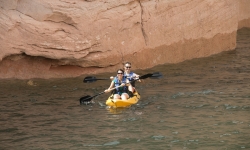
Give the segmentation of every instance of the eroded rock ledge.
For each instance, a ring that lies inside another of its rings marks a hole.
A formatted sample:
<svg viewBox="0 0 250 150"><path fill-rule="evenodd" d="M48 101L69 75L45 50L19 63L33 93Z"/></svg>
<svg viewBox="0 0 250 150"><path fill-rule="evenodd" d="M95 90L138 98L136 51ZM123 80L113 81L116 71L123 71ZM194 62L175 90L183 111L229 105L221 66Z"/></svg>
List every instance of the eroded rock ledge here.
<svg viewBox="0 0 250 150"><path fill-rule="evenodd" d="M99 73L109 71L114 71L121 66L124 61L131 61L135 69L143 69L166 63L177 63L189 59L208 56L214 54L224 51L234 49L236 45L236 33L239 28L246 27L250 27L250 1L246 0L234 1L236 0L225 0L221 1L213 0L190 0L154 1L132 0L123 1L111 0L108 1L104 0L57 0L53 1L37 0L11 0L0 2L0 42L1 46L0 57L0 78L18 78L22 79L35 78L56 78L73 77L91 73Z"/></svg>

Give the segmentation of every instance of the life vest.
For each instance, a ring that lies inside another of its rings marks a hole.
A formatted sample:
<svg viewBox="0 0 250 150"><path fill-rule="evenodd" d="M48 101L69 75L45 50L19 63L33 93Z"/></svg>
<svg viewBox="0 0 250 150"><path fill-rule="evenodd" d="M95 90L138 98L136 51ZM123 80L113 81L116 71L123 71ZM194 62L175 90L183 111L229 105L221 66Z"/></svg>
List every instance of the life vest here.
<svg viewBox="0 0 250 150"><path fill-rule="evenodd" d="M114 84L116 88L114 92L116 94L122 95L120 94L124 93L127 93L128 91L128 87L126 85L122 87L117 87L119 86L123 83L127 84L126 83L126 78L125 75L120 83L119 80L116 76L113 81L114 81Z"/></svg>
<svg viewBox="0 0 250 150"><path fill-rule="evenodd" d="M134 76L133 77L134 73L133 72L129 72L131 73L124 75L129 81L133 87L135 87L135 83Z"/></svg>

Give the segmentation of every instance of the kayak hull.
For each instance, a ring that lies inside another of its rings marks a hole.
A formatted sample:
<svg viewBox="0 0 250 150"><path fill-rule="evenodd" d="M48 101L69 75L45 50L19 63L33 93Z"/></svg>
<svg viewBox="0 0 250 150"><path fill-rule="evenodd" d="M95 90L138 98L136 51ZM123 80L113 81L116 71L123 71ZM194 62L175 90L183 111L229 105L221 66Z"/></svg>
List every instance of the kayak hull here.
<svg viewBox="0 0 250 150"><path fill-rule="evenodd" d="M113 97L113 93L106 101L106 105L109 106L117 108L120 107L127 107L131 105L135 104L139 101L140 97L140 94L138 92L134 92L133 95L133 96L126 100L116 99L114 101Z"/></svg>

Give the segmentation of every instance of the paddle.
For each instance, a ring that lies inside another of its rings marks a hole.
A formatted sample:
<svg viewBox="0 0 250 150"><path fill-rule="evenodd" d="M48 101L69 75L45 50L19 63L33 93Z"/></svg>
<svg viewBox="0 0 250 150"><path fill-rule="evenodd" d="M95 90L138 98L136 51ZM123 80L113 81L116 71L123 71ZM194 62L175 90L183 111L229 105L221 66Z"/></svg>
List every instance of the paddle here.
<svg viewBox="0 0 250 150"><path fill-rule="evenodd" d="M97 94L93 96L90 96L88 95L80 98L80 104L86 104L90 103L90 102L93 98L105 93L104 91L102 92ZM118 86L118 87L111 88L110 91L114 90L115 89L120 87L122 86Z"/></svg>
<svg viewBox="0 0 250 150"><path fill-rule="evenodd" d="M90 103L90 102L93 98L105 93L106 92L102 92L93 96L90 96L88 95L80 98L80 104L86 104ZM139 79L137 79L135 80L150 78L150 77L154 78L158 78L162 77L162 74L158 72L154 72L156 73L151 73L140 76ZM91 78L88 79L94 79L96 82L96 78L91 77ZM115 87L109 90L113 90L118 87ZM121 87L120 85L119 87Z"/></svg>
<svg viewBox="0 0 250 150"><path fill-rule="evenodd" d="M139 77L139 79L152 78L153 79L162 77L162 74L158 72L154 72L156 73L152 73L146 74L144 75ZM99 79L93 76L88 76L84 78L83 82L85 83L89 83L94 82L98 80L111 80L107 78L103 78Z"/></svg>
<svg viewBox="0 0 250 150"><path fill-rule="evenodd" d="M110 80L108 79L97 79L96 77L92 76L88 76L84 78L83 82L86 83L94 82L98 80Z"/></svg>

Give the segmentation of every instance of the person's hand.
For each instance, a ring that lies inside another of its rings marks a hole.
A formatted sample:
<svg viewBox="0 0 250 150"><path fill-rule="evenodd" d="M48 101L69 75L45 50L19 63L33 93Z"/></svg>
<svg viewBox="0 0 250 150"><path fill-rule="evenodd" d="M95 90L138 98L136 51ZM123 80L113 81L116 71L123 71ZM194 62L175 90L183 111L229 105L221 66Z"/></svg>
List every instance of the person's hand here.
<svg viewBox="0 0 250 150"><path fill-rule="evenodd" d="M112 76L109 78L112 80L115 78Z"/></svg>
<svg viewBox="0 0 250 150"><path fill-rule="evenodd" d="M125 86L125 83L123 83L119 86Z"/></svg>
<svg viewBox="0 0 250 150"><path fill-rule="evenodd" d="M134 80L136 80L140 82L142 81L139 79L139 75L138 75L136 76L135 76Z"/></svg>
<svg viewBox="0 0 250 150"><path fill-rule="evenodd" d="M130 82L128 81L126 81L126 86L129 86L130 84Z"/></svg>
<svg viewBox="0 0 250 150"><path fill-rule="evenodd" d="M110 92L110 89L106 89L104 92L106 93Z"/></svg>

